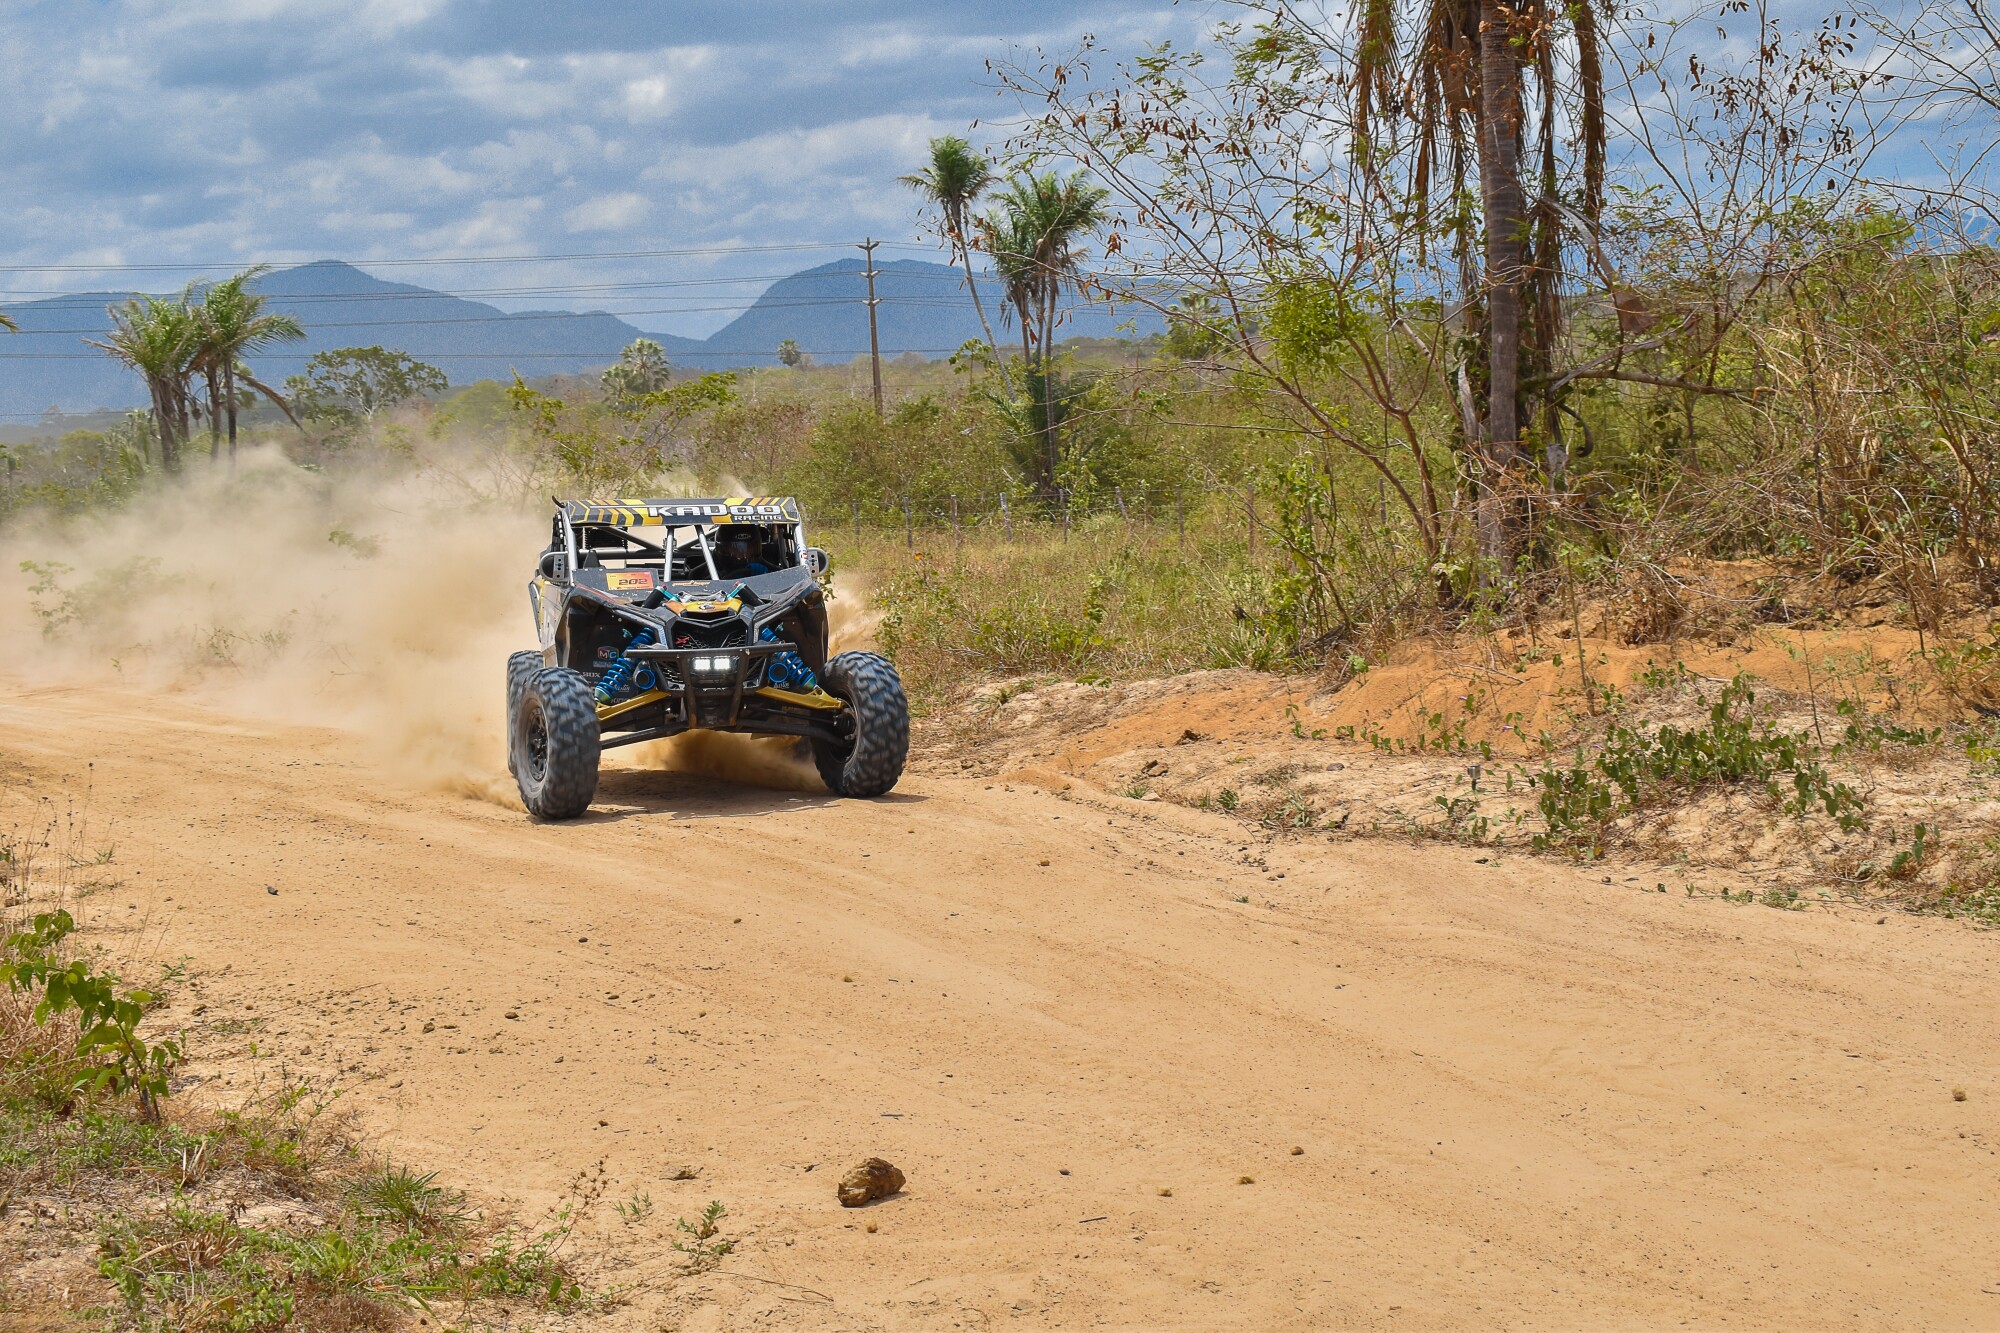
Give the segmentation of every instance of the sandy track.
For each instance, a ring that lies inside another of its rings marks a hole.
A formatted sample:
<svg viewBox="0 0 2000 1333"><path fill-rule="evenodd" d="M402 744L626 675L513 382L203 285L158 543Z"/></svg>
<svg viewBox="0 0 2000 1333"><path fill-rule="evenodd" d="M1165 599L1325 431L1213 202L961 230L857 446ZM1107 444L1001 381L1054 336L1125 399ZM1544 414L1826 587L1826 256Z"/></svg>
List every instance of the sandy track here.
<svg viewBox="0 0 2000 1333"><path fill-rule="evenodd" d="M500 806L399 788L332 732L247 723L173 702L93 689L0 687L0 776L14 797L79 785L93 760L92 817L114 822L124 885L84 904L141 949L193 960L213 1009L255 1004L261 1049L348 1077L365 1122L393 1152L536 1207L601 1157L621 1193L650 1190L654 1220L596 1234L622 1278L648 1284L614 1320L637 1327L970 1328L2000 1327L1999 939L1942 922L1689 902L1538 861L1392 844L1261 844L1219 817L1125 801L1065 799L1027 784L913 777L895 798L870 804L712 784L673 773L612 772L588 820L541 827ZM726 1201L741 1247L727 1275L670 1283L669 1231L712 1197ZM833 1205L837 1172L872 1153L907 1170L906 1195L861 1213Z"/></svg>

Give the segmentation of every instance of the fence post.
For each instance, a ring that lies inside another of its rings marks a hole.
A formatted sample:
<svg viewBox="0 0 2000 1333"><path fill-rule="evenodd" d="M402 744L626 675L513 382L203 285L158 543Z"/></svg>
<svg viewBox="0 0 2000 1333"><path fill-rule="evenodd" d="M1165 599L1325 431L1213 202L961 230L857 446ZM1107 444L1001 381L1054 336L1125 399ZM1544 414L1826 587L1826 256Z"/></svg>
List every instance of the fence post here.
<svg viewBox="0 0 2000 1333"><path fill-rule="evenodd" d="M1000 494L1000 510L1003 521L1004 538L1010 543L1013 536L1007 493L1003 490Z"/></svg>
<svg viewBox="0 0 2000 1333"><path fill-rule="evenodd" d="M1116 486L1113 491L1122 522L1129 522L1129 516L1122 490L1122 486Z"/></svg>
<svg viewBox="0 0 2000 1333"><path fill-rule="evenodd" d="M906 540L906 549L913 549L914 544L913 531L913 523L909 499L906 494L902 500L903 513L905 518Z"/></svg>
<svg viewBox="0 0 2000 1333"><path fill-rule="evenodd" d="M955 548L962 549L962 535L958 497L954 494L950 497L951 503L951 517Z"/></svg>
<svg viewBox="0 0 2000 1333"><path fill-rule="evenodd" d="M1256 549L1256 516L1254 496L1254 480L1246 480L1244 490L1246 510L1247 536L1247 553L1254 556Z"/></svg>
<svg viewBox="0 0 2000 1333"><path fill-rule="evenodd" d="M858 553L861 542L861 503L857 498L853 503L853 521L855 546Z"/></svg>
<svg viewBox="0 0 2000 1333"><path fill-rule="evenodd" d="M1069 499L1067 492L1059 488L1058 496L1061 512L1061 525L1063 540L1067 542L1070 530Z"/></svg>

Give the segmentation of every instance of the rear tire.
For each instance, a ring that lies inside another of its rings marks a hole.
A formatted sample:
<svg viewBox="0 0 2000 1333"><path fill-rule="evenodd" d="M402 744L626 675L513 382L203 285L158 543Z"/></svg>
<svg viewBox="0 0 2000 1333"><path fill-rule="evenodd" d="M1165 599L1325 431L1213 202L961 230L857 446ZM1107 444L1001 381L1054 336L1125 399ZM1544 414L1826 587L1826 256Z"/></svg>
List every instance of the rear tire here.
<svg viewBox="0 0 2000 1333"><path fill-rule="evenodd" d="M811 743L816 766L828 788L838 795L863 798L884 795L895 786L905 767L910 737L907 698L895 667L885 657L869 652L849 652L831 659L819 677L824 690L848 703L854 726L854 740L846 746L816 739Z"/></svg>
<svg viewBox="0 0 2000 1333"><path fill-rule="evenodd" d="M506 709L504 716L508 732L508 766L510 774L518 776L518 760L514 720L519 710L521 700L530 679L545 666L542 654L538 651L524 651L511 654L507 662Z"/></svg>
<svg viewBox="0 0 2000 1333"><path fill-rule="evenodd" d="M581 674L564 668L544 668L529 677L513 716L512 747L517 760L516 782L528 813L545 820L571 819L587 811L598 784L601 742L593 689Z"/></svg>

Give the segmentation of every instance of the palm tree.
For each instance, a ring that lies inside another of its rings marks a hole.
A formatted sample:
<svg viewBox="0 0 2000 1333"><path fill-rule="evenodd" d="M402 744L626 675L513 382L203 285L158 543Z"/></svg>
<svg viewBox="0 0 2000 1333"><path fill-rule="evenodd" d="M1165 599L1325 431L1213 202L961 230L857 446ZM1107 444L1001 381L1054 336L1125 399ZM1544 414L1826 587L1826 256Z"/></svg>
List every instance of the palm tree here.
<svg viewBox="0 0 2000 1333"><path fill-rule="evenodd" d="M1562 188L1558 165L1567 152L1581 158L1580 220L1594 231L1601 213L1605 168L1604 87L1594 0L1423 0L1420 13L1412 5L1407 80L1397 77L1397 0L1367 0L1357 9L1354 148L1365 164L1377 134L1401 117L1415 129L1414 203L1426 221L1434 183L1447 200L1465 195L1467 159L1476 162L1481 215L1476 230L1468 216L1450 224L1462 269L1472 277L1467 313L1484 348L1485 407L1474 447L1482 464L1476 515L1480 552L1503 578L1510 572L1524 518L1519 500L1527 456L1521 440L1523 386L1545 382L1560 324ZM1557 52L1567 34L1574 74L1558 68ZM1526 160L1536 177L1532 199L1522 177ZM1573 125L1563 113L1565 103L1575 108ZM1535 86L1526 97L1524 72Z"/></svg>
<svg viewBox="0 0 2000 1333"><path fill-rule="evenodd" d="M226 414L229 455L233 462L237 452L239 398L238 382L267 396L297 424L297 419L283 396L251 375L242 359L277 342L301 340L307 335L299 320L288 314L265 312L267 297L251 290L250 284L269 270L260 264L208 288L198 311L201 342L197 367L207 381L212 458L219 455L221 420Z"/></svg>
<svg viewBox="0 0 2000 1333"><path fill-rule="evenodd" d="M155 426L159 437L162 465L170 474L181 471L182 447L189 435L193 365L200 349L201 330L194 313L184 302L151 296L137 296L110 310L113 326L105 340L86 340L142 374L149 389Z"/></svg>
<svg viewBox="0 0 2000 1333"><path fill-rule="evenodd" d="M1039 404L1045 443L1045 483L1052 485L1061 461L1050 376L1055 327L1060 318L1058 304L1062 289L1080 284L1087 237L1106 221L1108 192L1079 171L1066 177L1051 171L1012 176L998 199L998 208L981 218L981 229L1007 298L1021 324L1024 365Z"/></svg>
<svg viewBox="0 0 2000 1333"><path fill-rule="evenodd" d="M918 191L939 209L944 225L945 236L955 261L962 266L988 346L994 349L1004 391L1013 394L1004 361L999 358L992 328L986 314L971 264L968 230L969 211L974 201L992 185L995 177L985 158L973 150L966 139L956 136L943 136L929 141L930 161L926 167L898 178L900 182Z"/></svg>

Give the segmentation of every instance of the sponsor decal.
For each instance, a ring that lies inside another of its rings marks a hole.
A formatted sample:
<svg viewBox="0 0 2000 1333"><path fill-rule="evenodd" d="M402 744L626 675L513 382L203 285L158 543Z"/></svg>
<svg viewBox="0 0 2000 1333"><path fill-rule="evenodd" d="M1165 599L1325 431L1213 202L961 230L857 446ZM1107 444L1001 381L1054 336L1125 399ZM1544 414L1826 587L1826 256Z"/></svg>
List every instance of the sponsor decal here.
<svg viewBox="0 0 2000 1333"><path fill-rule="evenodd" d="M654 585L654 576L651 572L642 570L607 570L607 585L610 590L616 592L650 590Z"/></svg>

